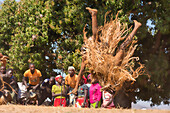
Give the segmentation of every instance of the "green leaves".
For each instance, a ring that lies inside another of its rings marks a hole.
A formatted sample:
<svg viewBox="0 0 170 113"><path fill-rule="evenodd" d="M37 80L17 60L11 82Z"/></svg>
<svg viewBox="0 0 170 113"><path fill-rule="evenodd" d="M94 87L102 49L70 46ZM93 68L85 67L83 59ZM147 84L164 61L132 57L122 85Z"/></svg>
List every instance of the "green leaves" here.
<svg viewBox="0 0 170 113"><path fill-rule="evenodd" d="M1 15L2 19L0 31L0 39L5 41L3 45L3 47L5 43L9 44L7 49L3 52L7 54L8 55L10 59L8 65L9 67L14 68L19 76L20 74L19 79L23 78L22 77L23 72L28 68L28 64L29 64L28 60L31 59L30 61L35 63L40 70L42 70L43 74L47 73L45 67L42 65L47 62L45 62L45 51L49 51L51 46L51 45L47 44L49 43L49 26L51 22L49 19L52 18L52 2L50 1L42 2L44 1L28 0L18 2L7 0L2 4L2 6ZM3 38L5 35L5 39Z"/></svg>

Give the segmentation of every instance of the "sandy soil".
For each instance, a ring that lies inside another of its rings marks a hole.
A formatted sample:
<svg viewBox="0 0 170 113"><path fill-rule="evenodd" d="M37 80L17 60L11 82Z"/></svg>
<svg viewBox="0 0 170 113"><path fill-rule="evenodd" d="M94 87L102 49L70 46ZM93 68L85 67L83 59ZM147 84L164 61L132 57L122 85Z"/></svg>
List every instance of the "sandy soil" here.
<svg viewBox="0 0 170 113"><path fill-rule="evenodd" d="M98 109L90 108L81 108L65 107L55 107L39 106L30 106L14 105L0 105L0 113L170 113L170 110L144 110L128 109L106 109L102 108Z"/></svg>

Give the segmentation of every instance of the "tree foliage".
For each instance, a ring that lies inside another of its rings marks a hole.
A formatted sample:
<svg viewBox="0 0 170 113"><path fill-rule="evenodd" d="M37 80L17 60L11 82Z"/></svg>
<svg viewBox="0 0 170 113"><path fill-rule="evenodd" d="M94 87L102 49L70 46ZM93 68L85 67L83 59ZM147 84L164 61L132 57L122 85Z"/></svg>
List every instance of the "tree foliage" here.
<svg viewBox="0 0 170 113"><path fill-rule="evenodd" d="M22 2L17 2L13 0L7 0L2 4L1 15L1 23L0 23L2 27L0 28L1 50L3 53L8 55L10 60L9 61L8 66L14 69L15 69L16 73L19 78L22 78L23 73L28 67L28 63L30 62L34 62L37 67L38 68L42 71L43 75L47 75L52 69L56 67L54 63L54 58L51 60L50 54L53 49L51 46L51 42L50 40L56 36L50 36L51 32L53 32L53 31L50 27L51 24L53 24L52 19L52 12L53 12L52 8L55 2L49 1L28 0L20 1ZM45 58L48 57L50 58Z"/></svg>

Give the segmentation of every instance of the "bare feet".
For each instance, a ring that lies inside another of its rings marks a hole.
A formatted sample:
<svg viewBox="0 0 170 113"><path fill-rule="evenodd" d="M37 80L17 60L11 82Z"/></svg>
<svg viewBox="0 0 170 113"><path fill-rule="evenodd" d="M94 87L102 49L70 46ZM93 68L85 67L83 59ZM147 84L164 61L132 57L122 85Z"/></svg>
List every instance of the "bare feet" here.
<svg viewBox="0 0 170 113"><path fill-rule="evenodd" d="M90 11L88 12L92 15L96 15L98 10L96 9L92 9L89 7L87 7L85 8Z"/></svg>
<svg viewBox="0 0 170 113"><path fill-rule="evenodd" d="M135 28L137 28L141 26L142 24L136 20L134 20Z"/></svg>

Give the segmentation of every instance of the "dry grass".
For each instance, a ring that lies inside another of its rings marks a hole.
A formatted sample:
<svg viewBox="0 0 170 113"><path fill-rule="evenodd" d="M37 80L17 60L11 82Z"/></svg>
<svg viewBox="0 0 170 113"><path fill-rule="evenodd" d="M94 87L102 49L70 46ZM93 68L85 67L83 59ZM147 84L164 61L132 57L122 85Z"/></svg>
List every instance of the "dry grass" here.
<svg viewBox="0 0 170 113"><path fill-rule="evenodd" d="M101 85L102 86L106 86L101 89L113 90L116 91L120 89L126 80L127 81L135 81L138 76L143 74L144 72L144 66L139 62L139 58L137 57L132 57L137 46L136 43L138 41L132 40L131 42L121 54L120 57L114 57L118 54L120 46L119 46L121 42L125 41L130 30L125 24L121 24L119 20L117 18L114 20L109 21L111 22L105 22L103 27L98 28L99 35L100 36L98 36L101 41L101 42L91 40L91 38L87 39L85 29L84 30L84 44L83 48L87 49L86 50L86 51L82 53L83 58L86 59L85 63L86 63L88 68L89 68L90 73L92 73L92 77L96 77ZM137 69L135 65L138 61L139 67Z"/></svg>

